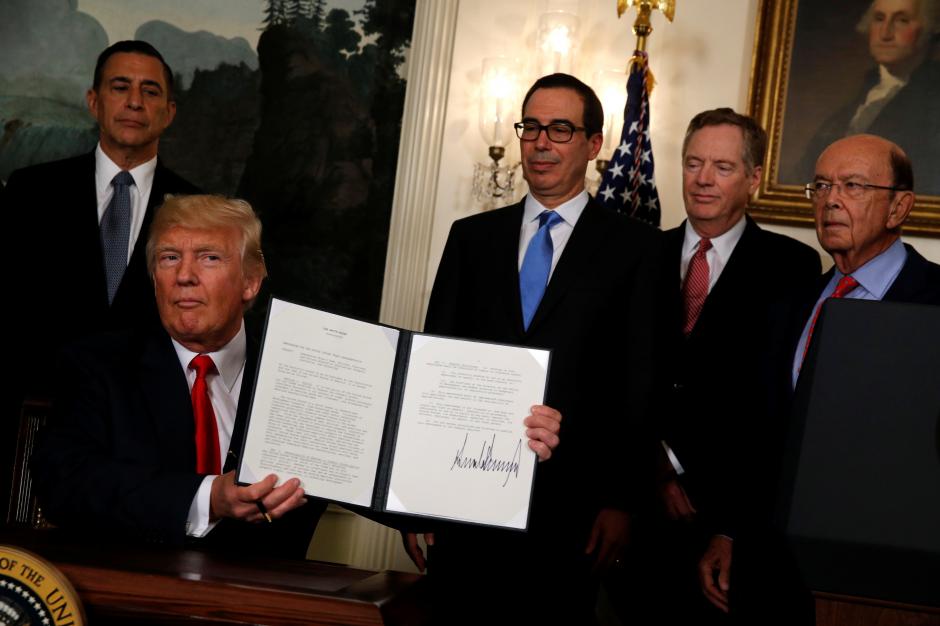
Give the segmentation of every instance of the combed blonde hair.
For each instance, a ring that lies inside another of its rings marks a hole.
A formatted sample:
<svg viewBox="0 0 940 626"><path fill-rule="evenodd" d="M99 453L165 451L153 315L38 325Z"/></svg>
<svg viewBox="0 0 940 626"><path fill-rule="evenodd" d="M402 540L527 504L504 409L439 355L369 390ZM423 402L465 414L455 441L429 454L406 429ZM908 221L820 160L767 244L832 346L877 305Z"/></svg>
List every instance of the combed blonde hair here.
<svg viewBox="0 0 940 626"><path fill-rule="evenodd" d="M234 228L242 233L242 265L245 275L266 278L267 272L261 246L261 237L262 225L249 203L243 200L230 198L218 195L167 195L161 207L157 210L150 228L146 249L148 272L153 275L156 262L156 245L161 236L173 227L196 229Z"/></svg>

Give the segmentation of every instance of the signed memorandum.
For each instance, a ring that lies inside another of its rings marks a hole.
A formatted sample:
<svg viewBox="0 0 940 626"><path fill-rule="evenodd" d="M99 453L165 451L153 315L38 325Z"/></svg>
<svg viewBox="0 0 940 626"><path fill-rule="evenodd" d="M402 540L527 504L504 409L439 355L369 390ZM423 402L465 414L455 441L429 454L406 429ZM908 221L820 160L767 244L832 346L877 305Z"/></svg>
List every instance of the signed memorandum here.
<svg viewBox="0 0 940 626"><path fill-rule="evenodd" d="M239 483L252 483L273 472L282 480L298 477L308 495L382 511L519 529L526 529L537 457L527 446L523 420L532 405L542 403L551 354L546 350L433 336L365 322L279 300L272 299L238 471Z"/></svg>

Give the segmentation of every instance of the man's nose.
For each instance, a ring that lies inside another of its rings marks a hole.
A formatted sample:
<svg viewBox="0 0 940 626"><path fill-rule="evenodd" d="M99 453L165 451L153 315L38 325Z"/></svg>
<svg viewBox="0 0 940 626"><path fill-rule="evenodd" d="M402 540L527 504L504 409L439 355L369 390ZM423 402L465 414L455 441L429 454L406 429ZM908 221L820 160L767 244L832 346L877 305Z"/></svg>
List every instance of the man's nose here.
<svg viewBox="0 0 940 626"><path fill-rule="evenodd" d="M184 257L181 260L177 268L176 279L177 283L182 284L194 284L198 283L198 275L195 264L195 260Z"/></svg>
<svg viewBox="0 0 940 626"><path fill-rule="evenodd" d="M714 173L713 168L709 165L705 163L698 171L695 180L696 183L701 186L709 186L714 184Z"/></svg>
<svg viewBox="0 0 940 626"><path fill-rule="evenodd" d="M539 134L535 141L535 146L540 150L547 150L551 148L553 143L549 138L547 129L541 129Z"/></svg>
<svg viewBox="0 0 940 626"><path fill-rule="evenodd" d="M138 109L142 108L142 103L143 99L142 94L139 89L133 87L128 89L127 94L126 104L129 108L134 109Z"/></svg>
<svg viewBox="0 0 940 626"><path fill-rule="evenodd" d="M833 184L830 189L825 199L825 207L828 209L837 209L842 207L842 197L843 189L841 184Z"/></svg>
<svg viewBox="0 0 940 626"><path fill-rule="evenodd" d="M895 28L893 20L885 20L885 21L878 23L874 26L877 30L877 34L879 39L888 41L894 38L894 32Z"/></svg>

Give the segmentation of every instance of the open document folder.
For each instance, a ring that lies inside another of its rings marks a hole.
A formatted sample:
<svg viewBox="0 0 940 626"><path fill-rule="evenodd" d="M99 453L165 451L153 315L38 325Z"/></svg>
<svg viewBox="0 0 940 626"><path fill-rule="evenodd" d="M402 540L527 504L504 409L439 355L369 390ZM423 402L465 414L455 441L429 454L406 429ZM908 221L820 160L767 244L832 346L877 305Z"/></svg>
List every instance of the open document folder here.
<svg viewBox="0 0 940 626"><path fill-rule="evenodd" d="M546 350L434 336L365 322L272 298L237 476L241 484L253 483L273 472L283 481L297 476L308 495L384 511L526 530L537 456L528 448L523 421L533 404L543 403L551 353Z"/></svg>

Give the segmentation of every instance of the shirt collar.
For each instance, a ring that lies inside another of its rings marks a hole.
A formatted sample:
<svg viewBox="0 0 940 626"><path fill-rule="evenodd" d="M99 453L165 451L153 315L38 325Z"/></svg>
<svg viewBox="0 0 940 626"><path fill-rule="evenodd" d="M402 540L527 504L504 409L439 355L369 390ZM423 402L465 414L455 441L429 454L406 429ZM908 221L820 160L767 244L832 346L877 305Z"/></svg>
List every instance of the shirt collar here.
<svg viewBox="0 0 940 626"><path fill-rule="evenodd" d="M740 219L733 226L720 236L710 239L712 247L723 263L727 262L738 242L742 236L746 226L746 219L743 214ZM685 220L684 238L682 252L683 258L691 256L697 248L698 244L702 237L694 229L689 220Z"/></svg>
<svg viewBox="0 0 940 626"><path fill-rule="evenodd" d="M851 274L863 288L878 299L881 300L894 282L907 260L907 252L900 237L884 251L870 260ZM836 267L834 279L836 283L844 276Z"/></svg>
<svg viewBox="0 0 940 626"><path fill-rule="evenodd" d="M102 151L100 141L95 150L96 174L96 187L99 195L105 195L113 179L122 169ZM149 188L152 184L158 159L155 155L152 159L128 171L135 182L137 189Z"/></svg>
<svg viewBox="0 0 940 626"><path fill-rule="evenodd" d="M245 364L247 349L247 342L243 321L237 334L224 346L220 350L206 354L211 358L216 367L227 390L231 393L238 378ZM190 351L177 341L171 338L173 345L184 371L188 370L189 364L198 353Z"/></svg>
<svg viewBox="0 0 940 626"><path fill-rule="evenodd" d="M909 77L900 77L890 73L886 67L880 64L878 68L879 72L879 84L883 86L885 90L892 88L897 88L904 87L909 80Z"/></svg>
<svg viewBox="0 0 940 626"><path fill-rule="evenodd" d="M589 196L586 190L582 190L582 192L553 209L559 214L566 223L572 227L575 226L589 199ZM526 195L523 222L525 224L537 219L542 212L548 209L544 206L530 194Z"/></svg>

